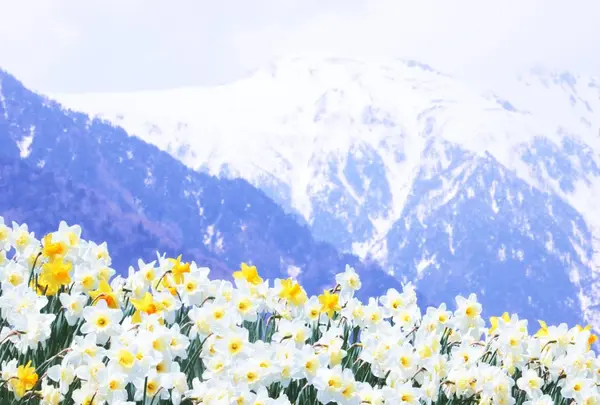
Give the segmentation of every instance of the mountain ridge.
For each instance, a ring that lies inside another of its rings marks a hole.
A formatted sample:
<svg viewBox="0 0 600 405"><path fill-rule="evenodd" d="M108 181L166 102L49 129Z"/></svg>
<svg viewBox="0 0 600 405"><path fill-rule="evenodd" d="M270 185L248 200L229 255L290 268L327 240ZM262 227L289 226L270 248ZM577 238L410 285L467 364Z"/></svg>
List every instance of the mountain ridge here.
<svg viewBox="0 0 600 405"><path fill-rule="evenodd" d="M60 102L100 115L171 154L191 168L227 178L242 177L264 191L288 212L300 215L316 237L363 258L372 258L403 281L421 281L420 287L437 297L441 290L435 288L434 268L453 277L444 281L464 293L490 294L495 285L529 284L536 280L549 288L552 280L562 280L564 292L556 306L543 297L543 288L533 289L530 301L505 289L505 295L483 305L496 313L526 305L535 308L526 315L545 314L556 321L578 318L578 313L600 327L600 286L598 281L600 221L594 213L595 195L600 195L600 140L594 130L600 123L593 111L600 111L600 87L596 79L587 79L565 72L531 72L493 91L474 88L417 62L395 61L382 65L356 61L302 58L286 60L225 86L117 95L56 96ZM524 248L510 248L510 240L491 242L480 257L453 244L463 224L469 224L464 241L478 245L470 233L516 238ZM487 283L468 279L468 267L500 269ZM489 220L489 215L506 215L504 224ZM433 254L443 244L446 254ZM535 221L536 214L542 213L546 221ZM433 237L427 229L438 229Z"/></svg>
<svg viewBox="0 0 600 405"><path fill-rule="evenodd" d="M138 258L148 262L156 259L158 253L173 256L179 254L197 263L211 268L211 277L227 277L231 271L223 263L213 258L200 254L192 249L182 249L181 241L160 223L154 223L141 216L130 213L125 215L117 205L95 191L57 176L50 172L41 168L35 168L20 160L15 160L0 156L0 186L4 192L0 195L0 213L8 223L13 221L20 224L27 224L30 231L34 232L38 238L57 229L60 221L80 225L86 238L95 241L109 241L113 267L123 272L130 266L136 266ZM102 216L96 215L101 210Z"/></svg>
<svg viewBox="0 0 600 405"><path fill-rule="evenodd" d="M286 214L271 199L244 180L221 180L206 174L195 172L155 147L127 134L123 129L84 114L62 109L58 103L29 91L14 76L0 72L0 92L2 96L0 115L0 140L5 147L0 151L0 156L12 161L22 161L96 191L115 204L123 213L144 217L169 229L184 250L198 249L200 254L217 259L233 270L243 261L256 264L265 278L288 277L287 270L302 270L298 278L313 293L334 282L333 275L348 264L355 266L365 285L363 295L372 295L383 286L401 288L399 283L379 270L376 265L361 262L352 255L338 253L330 244L315 242L308 228L298 225L294 219Z"/></svg>

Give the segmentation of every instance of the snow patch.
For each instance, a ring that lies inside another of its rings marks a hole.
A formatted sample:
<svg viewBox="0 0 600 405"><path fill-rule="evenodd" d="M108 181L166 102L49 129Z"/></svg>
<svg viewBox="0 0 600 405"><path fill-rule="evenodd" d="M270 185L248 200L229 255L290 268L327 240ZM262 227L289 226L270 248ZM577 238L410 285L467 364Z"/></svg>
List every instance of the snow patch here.
<svg viewBox="0 0 600 405"><path fill-rule="evenodd" d="M4 97L2 86L2 78L0 78L0 107L2 108L4 119L8 119L8 112L6 108L5 95Z"/></svg>
<svg viewBox="0 0 600 405"><path fill-rule="evenodd" d="M144 184L147 186L154 184L155 179L154 179L152 171L150 168L147 168L146 171L146 176L144 180Z"/></svg>
<svg viewBox="0 0 600 405"><path fill-rule="evenodd" d="M493 180L490 190L490 195L492 203L492 207L491 207L494 214L498 214L500 210L495 197L496 192L497 182Z"/></svg>
<svg viewBox="0 0 600 405"><path fill-rule="evenodd" d="M205 246L209 247L211 243L212 239L214 235L214 225L210 225L206 227L206 231L203 238L203 242Z"/></svg>
<svg viewBox="0 0 600 405"><path fill-rule="evenodd" d="M436 258L437 254L435 254L431 255L426 252L424 252L421 259L420 260L416 265L416 266L417 277L422 277L423 274L425 270L431 266L436 264Z"/></svg>
<svg viewBox="0 0 600 405"><path fill-rule="evenodd" d="M21 140L17 142L18 150L19 148L20 158L24 159L30 156L31 150L31 146L33 142L35 135L35 126L30 126L29 135L23 136Z"/></svg>
<svg viewBox="0 0 600 405"><path fill-rule="evenodd" d="M550 232L546 232L546 237L547 239L545 245L547 251L553 253L554 251L554 245L553 236Z"/></svg>
<svg viewBox="0 0 600 405"><path fill-rule="evenodd" d="M302 272L301 268L297 266L293 265L289 265L287 271L288 276L292 278L293 279L297 279L298 277Z"/></svg>
<svg viewBox="0 0 600 405"><path fill-rule="evenodd" d="M498 251L497 257L501 262L505 262L506 260L506 248L504 244L503 244Z"/></svg>
<svg viewBox="0 0 600 405"><path fill-rule="evenodd" d="M521 249L512 249L512 258L520 261L523 262L525 257L524 251Z"/></svg>
<svg viewBox="0 0 600 405"><path fill-rule="evenodd" d="M448 235L449 241L449 247L450 251L454 256L455 252L455 249L453 245L453 229L451 224L450 223L446 223L445 226L445 230Z"/></svg>

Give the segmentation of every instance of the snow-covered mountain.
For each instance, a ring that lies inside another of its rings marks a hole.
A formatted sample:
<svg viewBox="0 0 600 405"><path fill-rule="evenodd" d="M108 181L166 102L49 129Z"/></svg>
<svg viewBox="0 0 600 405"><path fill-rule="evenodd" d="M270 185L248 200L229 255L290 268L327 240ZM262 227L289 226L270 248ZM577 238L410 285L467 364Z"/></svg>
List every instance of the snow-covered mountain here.
<svg viewBox="0 0 600 405"><path fill-rule="evenodd" d="M400 279L416 281L421 291L432 299L447 300L459 293L478 292L489 316L507 310L556 321L576 322L582 317L600 327L600 282L598 278L600 219L595 210L600 192L600 81L563 73L534 71L492 90L475 88L417 62L397 60L380 63L336 59L297 58L281 61L226 86L124 94L55 95L65 106L101 116L173 155L193 169L232 178L244 177L309 226L316 237L343 250L376 260Z"/></svg>
<svg viewBox="0 0 600 405"><path fill-rule="evenodd" d="M364 263L355 255L341 254L333 245L314 240L312 233L261 191L242 179L224 179L193 171L172 156L110 124L79 112L67 111L57 103L28 89L15 77L0 68L0 216L7 222L25 223L39 237L56 229L61 220L82 226L85 238L99 243L107 242L114 268L120 275L126 275L130 265L137 266L137 260L155 261L157 251L173 257L182 254L185 260L194 260L200 266L208 266L213 277L230 278L243 261L256 265L264 278L271 280L293 276L313 295L330 287L335 274L349 264L355 268L363 282L358 297L363 300L388 288L402 289L401 284L374 262ZM421 303L428 301L418 290Z"/></svg>

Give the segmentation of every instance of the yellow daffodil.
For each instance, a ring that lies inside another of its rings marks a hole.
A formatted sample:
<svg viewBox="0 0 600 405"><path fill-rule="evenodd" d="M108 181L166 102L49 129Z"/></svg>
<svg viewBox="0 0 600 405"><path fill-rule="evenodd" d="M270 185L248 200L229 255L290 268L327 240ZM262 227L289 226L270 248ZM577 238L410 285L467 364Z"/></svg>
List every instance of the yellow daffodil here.
<svg viewBox="0 0 600 405"><path fill-rule="evenodd" d="M538 330L534 336L535 337L544 337L548 336L548 328L547 323L541 320L538 320L539 326L540 324L540 329Z"/></svg>
<svg viewBox="0 0 600 405"><path fill-rule="evenodd" d="M233 273L233 277L236 279L244 279L249 283L253 285L258 285L263 283L263 279L259 275L255 266L249 266L245 263L242 263L241 270Z"/></svg>
<svg viewBox="0 0 600 405"><path fill-rule="evenodd" d="M159 286L167 290L171 293L172 296L177 296L177 288L172 284L171 279L169 274L166 274L160 281L159 285L157 287Z"/></svg>
<svg viewBox="0 0 600 405"><path fill-rule="evenodd" d="M56 294L59 290L61 286L68 286L71 282L71 278L70 273L72 269L72 263L64 261L62 257L57 257L57 258L44 264L41 271L38 284L42 292L46 290L46 295L51 296Z"/></svg>
<svg viewBox="0 0 600 405"><path fill-rule="evenodd" d="M36 372L35 373L35 368L31 366L31 360L24 366L22 365L17 368L16 378L11 379L10 383L17 399L19 399L23 397L27 391L31 390L38 382L38 376Z"/></svg>
<svg viewBox="0 0 600 405"><path fill-rule="evenodd" d="M52 260L58 257L64 256L67 252L68 246L62 242L52 242L52 234L47 234L43 239L43 244L42 255Z"/></svg>
<svg viewBox="0 0 600 405"><path fill-rule="evenodd" d="M106 301L107 305L111 308L115 309L120 308L118 300L116 294L115 294L107 281L102 278L99 282L99 286L97 290L91 291L89 293L90 296L95 303L101 300Z"/></svg>
<svg viewBox="0 0 600 405"><path fill-rule="evenodd" d="M505 321L505 322L509 322L510 320L510 316L508 312L504 312L501 317L496 317L494 316L490 317L490 320L491 326L489 329L489 333L491 334L495 331L496 331L499 325L499 319L501 319Z"/></svg>
<svg viewBox="0 0 600 405"><path fill-rule="evenodd" d="M283 280L281 282L281 290L279 293L279 297L284 299L296 306L303 305L307 300L307 295L303 288L302 288L300 284L295 282L291 279Z"/></svg>
<svg viewBox="0 0 600 405"><path fill-rule="evenodd" d="M186 262L181 262L182 255L178 255L177 259L170 259L168 260L174 264L171 270L175 283L179 285L184 282L184 274L190 273L190 263Z"/></svg>
<svg viewBox="0 0 600 405"><path fill-rule="evenodd" d="M581 327L580 325L576 325L576 327L579 332L590 331L590 335L588 338L588 350L591 350L591 346L597 341L598 341L598 336L592 333L591 330L592 325L588 325L585 327Z"/></svg>
<svg viewBox="0 0 600 405"><path fill-rule="evenodd" d="M141 313L151 314L160 313L163 309L163 305L159 302L154 300L154 298L152 294L147 291L142 299L131 299L131 304L135 307L136 311L131 319L133 323L141 323Z"/></svg>
<svg viewBox="0 0 600 405"><path fill-rule="evenodd" d="M331 293L326 289L323 294L318 297L319 301L321 305L321 312L326 313L330 319L333 317L334 313L341 310L341 307L339 303L339 295L335 293Z"/></svg>

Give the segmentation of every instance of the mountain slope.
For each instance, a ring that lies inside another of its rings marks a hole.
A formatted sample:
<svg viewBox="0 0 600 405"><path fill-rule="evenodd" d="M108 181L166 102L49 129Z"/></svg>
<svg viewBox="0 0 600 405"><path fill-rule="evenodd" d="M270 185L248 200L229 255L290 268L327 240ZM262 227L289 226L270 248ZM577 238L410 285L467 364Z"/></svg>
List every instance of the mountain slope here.
<svg viewBox="0 0 600 405"><path fill-rule="evenodd" d="M494 91L474 89L421 63L396 60L384 63L331 59L302 58L285 60L228 85L211 88L190 88L159 92L57 96L61 102L104 117L171 154L191 168L229 178L244 177L308 225L317 239L334 244L338 249L376 260L399 279L415 281L439 301L451 300L455 293L477 292L491 315L513 310L532 318L544 317L551 322L585 319L600 326L597 242L600 231L600 220L594 209L600 190L600 140L598 136L600 97L598 81L564 73L532 72Z"/></svg>
<svg viewBox="0 0 600 405"><path fill-rule="evenodd" d="M340 255L330 244L314 242L309 229L301 226L263 193L243 180L222 180L189 169L166 153L98 119L90 119L87 115L64 110L56 103L31 92L9 74L0 71L0 142L3 146L0 155L9 160L18 159L92 190L113 203L120 212L119 216L137 216L151 223L159 224L167 236L163 242L174 239L180 249L213 259L235 270L243 260L256 264L265 278L288 277L288 272L300 272L299 278L311 293L333 283L333 274L342 270L347 263L355 266L363 278L365 287L362 296L380 293L383 287L401 287L395 279L385 274L376 265L364 265L351 255ZM54 217L68 216L69 206L65 204L53 213ZM11 212L18 207L15 200L14 207L7 206L3 209Z"/></svg>
<svg viewBox="0 0 600 405"><path fill-rule="evenodd" d="M82 226L85 238L99 243L108 240L108 247L112 257L112 266L123 271L130 266L136 266L138 258L148 262L156 259L157 252L173 255L183 254L188 260L194 260L211 268L211 277L227 277L229 273L228 267L216 258L204 255L196 250L186 250L164 225L148 221L145 217L134 213L124 213L116 204L93 190L60 177L40 168L33 168L23 161L0 156L0 213L7 223L14 221L20 224L27 224L30 231L34 231L38 238L45 234L55 231L61 221Z"/></svg>

